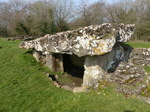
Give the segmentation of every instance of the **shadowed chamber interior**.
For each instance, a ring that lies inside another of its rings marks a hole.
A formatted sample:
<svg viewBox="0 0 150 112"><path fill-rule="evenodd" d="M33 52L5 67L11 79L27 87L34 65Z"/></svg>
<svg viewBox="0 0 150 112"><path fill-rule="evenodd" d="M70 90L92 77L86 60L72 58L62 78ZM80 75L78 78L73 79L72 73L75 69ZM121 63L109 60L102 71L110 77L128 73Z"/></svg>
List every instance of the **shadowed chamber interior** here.
<svg viewBox="0 0 150 112"><path fill-rule="evenodd" d="M133 49L130 45L126 44L121 44L123 45L118 44L118 45L115 46L113 50L109 53L108 53L107 57L108 55L109 60L106 68L104 69L109 73L114 73L119 65L120 63L120 62L124 61L122 62L128 62L129 58L130 58L130 54L131 54ZM113 54L111 56L108 54ZM117 46L119 45L120 47Z"/></svg>
<svg viewBox="0 0 150 112"><path fill-rule="evenodd" d="M83 78L84 72L84 67L85 57L79 57L75 55L71 55L65 54L63 56L64 72L66 72L68 74L72 75L74 77Z"/></svg>
<svg viewBox="0 0 150 112"><path fill-rule="evenodd" d="M127 44L122 44L122 46L124 50L124 61L127 62L128 62L128 61L133 50L133 47Z"/></svg>

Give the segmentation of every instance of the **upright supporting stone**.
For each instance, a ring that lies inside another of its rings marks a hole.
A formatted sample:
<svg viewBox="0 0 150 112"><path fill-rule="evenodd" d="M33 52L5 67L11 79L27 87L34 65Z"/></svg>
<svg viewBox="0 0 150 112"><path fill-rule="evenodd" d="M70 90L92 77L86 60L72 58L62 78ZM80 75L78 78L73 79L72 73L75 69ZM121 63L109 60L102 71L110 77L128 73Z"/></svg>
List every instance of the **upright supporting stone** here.
<svg viewBox="0 0 150 112"><path fill-rule="evenodd" d="M52 71L59 72L64 72L63 61L63 55L59 54L52 54L50 55L46 55L46 66L52 70Z"/></svg>
<svg viewBox="0 0 150 112"><path fill-rule="evenodd" d="M105 72L103 69L103 67L107 65L107 60L103 59L106 57L104 56L87 56L85 61L84 66L85 69L83 79L83 83L82 87L80 87L74 88L73 92L84 92L88 91L88 88L97 88L99 85L99 81L102 80L106 73Z"/></svg>
<svg viewBox="0 0 150 112"><path fill-rule="evenodd" d="M38 62L42 63L43 64L44 64L46 63L46 59L45 61L46 56L41 54L43 53L42 52L34 51L33 50L33 55L37 61Z"/></svg>
<svg viewBox="0 0 150 112"><path fill-rule="evenodd" d="M101 80L105 74L104 69L103 71L102 66L106 64L107 63L102 60L101 59L103 58L98 58L102 56L92 56L94 57L87 56L85 61L84 68L85 68L83 80L83 87L88 88L97 88L99 84L99 82L98 84L99 80ZM100 61L103 61L101 64Z"/></svg>

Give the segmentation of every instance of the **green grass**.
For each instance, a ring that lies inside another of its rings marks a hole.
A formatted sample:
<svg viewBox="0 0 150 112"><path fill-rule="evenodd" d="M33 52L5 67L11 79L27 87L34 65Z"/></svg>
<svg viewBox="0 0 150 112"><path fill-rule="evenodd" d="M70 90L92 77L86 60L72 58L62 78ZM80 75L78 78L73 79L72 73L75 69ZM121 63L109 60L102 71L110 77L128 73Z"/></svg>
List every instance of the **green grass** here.
<svg viewBox="0 0 150 112"><path fill-rule="evenodd" d="M150 73L150 67L144 67L145 71L148 73Z"/></svg>
<svg viewBox="0 0 150 112"><path fill-rule="evenodd" d="M97 92L83 93L75 94L71 92L61 89L55 87L50 80L46 77L45 72L48 72L49 70L36 62L31 54L27 53L27 50L19 49L18 46L20 42L18 41L6 41L0 38L0 112L150 112L150 105L146 104L146 103L135 98L126 98L122 95L116 92L110 87L100 90L100 94L98 96Z"/></svg>
<svg viewBox="0 0 150 112"><path fill-rule="evenodd" d="M126 44L128 44L134 48L150 48L150 42L129 42Z"/></svg>

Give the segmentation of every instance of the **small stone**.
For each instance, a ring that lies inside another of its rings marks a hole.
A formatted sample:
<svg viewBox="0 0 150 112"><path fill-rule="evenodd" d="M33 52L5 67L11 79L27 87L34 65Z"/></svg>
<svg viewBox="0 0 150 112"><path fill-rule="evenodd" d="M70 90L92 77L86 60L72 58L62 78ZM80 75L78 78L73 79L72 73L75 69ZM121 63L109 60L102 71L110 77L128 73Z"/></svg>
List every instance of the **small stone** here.
<svg viewBox="0 0 150 112"><path fill-rule="evenodd" d="M87 92L87 89L83 87L75 87L73 90L74 93L85 92Z"/></svg>
<svg viewBox="0 0 150 112"><path fill-rule="evenodd" d="M119 64L119 67L123 67L123 65L121 64Z"/></svg>
<svg viewBox="0 0 150 112"><path fill-rule="evenodd" d="M48 78L50 74L49 73L45 73Z"/></svg>
<svg viewBox="0 0 150 112"><path fill-rule="evenodd" d="M136 76L139 77L141 75L138 73L136 73Z"/></svg>
<svg viewBox="0 0 150 112"><path fill-rule="evenodd" d="M122 71L118 69L117 72L120 72L118 73L122 72Z"/></svg>
<svg viewBox="0 0 150 112"><path fill-rule="evenodd" d="M126 72L126 70L123 70L123 72Z"/></svg>
<svg viewBox="0 0 150 112"><path fill-rule="evenodd" d="M50 81L53 81L51 77L49 77Z"/></svg>
<svg viewBox="0 0 150 112"><path fill-rule="evenodd" d="M56 81L54 81L53 84L58 88L62 87L60 86L62 85L58 85L60 84Z"/></svg>
<svg viewBox="0 0 150 112"><path fill-rule="evenodd" d="M68 86L68 85L64 85L60 87L66 90L72 91L73 89Z"/></svg>
<svg viewBox="0 0 150 112"><path fill-rule="evenodd" d="M148 78L149 82L150 80L150 75Z"/></svg>
<svg viewBox="0 0 150 112"><path fill-rule="evenodd" d="M100 95L100 92L98 92L98 95Z"/></svg>
<svg viewBox="0 0 150 112"><path fill-rule="evenodd" d="M141 88L146 88L146 85L142 85Z"/></svg>
<svg viewBox="0 0 150 112"><path fill-rule="evenodd" d="M76 98L72 99L75 101L76 101Z"/></svg>
<svg viewBox="0 0 150 112"><path fill-rule="evenodd" d="M149 85L150 84L149 80L146 80L147 85Z"/></svg>
<svg viewBox="0 0 150 112"><path fill-rule="evenodd" d="M77 84L73 83L74 86Z"/></svg>
<svg viewBox="0 0 150 112"><path fill-rule="evenodd" d="M150 61L150 58L146 58L147 61Z"/></svg>
<svg viewBox="0 0 150 112"><path fill-rule="evenodd" d="M57 75L55 75L55 78L58 79L60 77Z"/></svg>
<svg viewBox="0 0 150 112"><path fill-rule="evenodd" d="M130 66L134 66L134 64L132 63L130 63Z"/></svg>

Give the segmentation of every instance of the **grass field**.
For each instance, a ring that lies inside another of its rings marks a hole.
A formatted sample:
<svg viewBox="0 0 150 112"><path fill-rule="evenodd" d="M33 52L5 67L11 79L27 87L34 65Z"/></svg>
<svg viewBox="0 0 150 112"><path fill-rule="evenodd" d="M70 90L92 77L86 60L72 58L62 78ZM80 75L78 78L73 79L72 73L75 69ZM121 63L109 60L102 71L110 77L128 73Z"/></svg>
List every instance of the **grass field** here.
<svg viewBox="0 0 150 112"><path fill-rule="evenodd" d="M19 49L18 46L20 42L18 41L6 41L0 38L0 112L150 112L150 106L144 102L137 99L135 97L127 98L120 94L115 92L112 87L105 88L95 92L74 94L74 93L61 89L55 87L50 80L46 77L45 72L48 72L49 70L36 62L32 56L32 55L27 52L27 50Z"/></svg>
<svg viewBox="0 0 150 112"><path fill-rule="evenodd" d="M128 42L127 44L131 45L133 48L150 48L150 42Z"/></svg>

